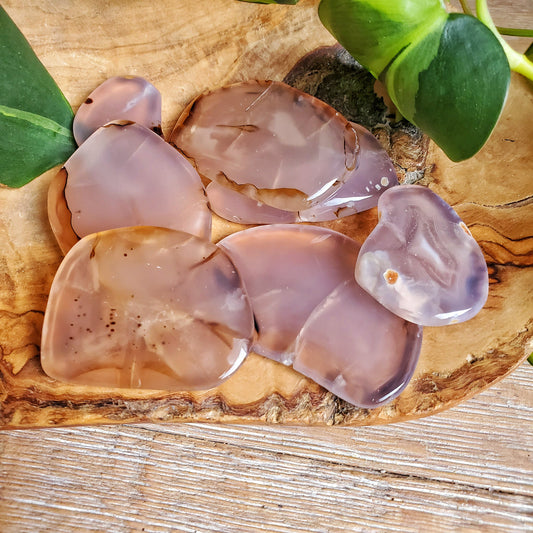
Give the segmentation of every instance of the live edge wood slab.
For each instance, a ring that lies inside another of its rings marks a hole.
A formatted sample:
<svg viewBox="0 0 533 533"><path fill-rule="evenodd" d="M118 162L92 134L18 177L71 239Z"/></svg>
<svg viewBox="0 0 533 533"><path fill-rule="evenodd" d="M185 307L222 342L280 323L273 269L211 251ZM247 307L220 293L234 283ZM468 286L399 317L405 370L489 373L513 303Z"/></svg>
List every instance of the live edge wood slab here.
<svg viewBox="0 0 533 533"><path fill-rule="evenodd" d="M531 84L517 76L513 78L508 100L499 123L487 145L472 159L455 165L439 149L423 137L396 138L392 135L377 135L392 155L402 179L414 174L455 208L483 249L491 273L488 303L477 317L461 325L425 329L422 352L416 372L408 388L391 404L373 411L354 408L288 368L252 354L234 376L217 389L201 392L172 392L98 389L66 385L45 377L39 363L40 334L49 288L62 257L48 225L46 210L47 187L57 169L50 171L19 190L0 189L0 428L17 428L150 421L194 421L320 425L363 425L389 423L428 415L446 409L476 394L514 370L533 349L533 185L531 166L533 130L533 92ZM83 0L46 3L9 0L2 5L19 26L74 108L104 79L114 75L141 75L156 85L163 95L163 133L168 134L183 107L202 91L248 78L283 79L297 61L316 47L335 44L331 36L321 27L316 14L316 0L303 0L296 6L262 6L233 1L197 0L193 2L129 0ZM377 222L374 210L329 224L333 228L362 241ZM214 241L240 228L216 218L213 233Z"/></svg>

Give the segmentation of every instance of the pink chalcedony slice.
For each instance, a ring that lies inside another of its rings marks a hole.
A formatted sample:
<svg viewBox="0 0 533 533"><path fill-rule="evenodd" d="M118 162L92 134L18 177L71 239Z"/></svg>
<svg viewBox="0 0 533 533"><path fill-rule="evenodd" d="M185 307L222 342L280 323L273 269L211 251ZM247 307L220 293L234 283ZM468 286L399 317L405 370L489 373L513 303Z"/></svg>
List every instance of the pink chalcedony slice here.
<svg viewBox="0 0 533 533"><path fill-rule="evenodd" d="M367 210L376 206L379 198L384 191L398 184L398 179L391 160L377 139L367 130L363 126L351 123L358 135L359 143L359 152L358 165L348 176L346 180L332 196L323 200L316 205L299 213L299 220L304 221L315 222L333 220Z"/></svg>
<svg viewBox="0 0 533 533"><path fill-rule="evenodd" d="M380 221L361 248L355 272L358 283L389 310L408 320L422 325L435 326L458 323L468 320L478 313L485 303L488 293L488 275L487 266L480 248L465 224L448 204L428 188L414 185L402 185L386 191L379 199L378 210Z"/></svg>
<svg viewBox="0 0 533 533"><path fill-rule="evenodd" d="M298 225L272 225L252 228L231 235L218 243L228 253L241 275L252 304L258 334L253 348L257 353L286 364L290 364L294 355L294 341L311 313L338 285L349 279L353 279L353 275L359 244L340 233L319 227Z"/></svg>
<svg viewBox="0 0 533 533"><path fill-rule="evenodd" d="M408 385L416 366L422 344L422 327L406 321L389 311L358 286L355 280L349 280L337 287L313 312L306 322L297 339L293 368L343 399L359 407L374 408L391 401Z"/></svg>
<svg viewBox="0 0 533 533"><path fill-rule="evenodd" d="M161 93L150 83L141 77L127 76L109 78L96 88L80 106L73 121L73 133L76 141L79 146L93 133L99 128L112 121L124 120L138 123L160 134L161 130Z"/></svg>
<svg viewBox="0 0 533 533"><path fill-rule="evenodd" d="M160 226L183 231L205 238L210 238L211 218L204 189L199 175L185 158L156 134L143 126L134 123L118 124L112 123L98 130L72 155L52 182L49 190L48 203L49 220L61 248L64 253L80 238L91 233L113 228L140 225Z"/></svg>
<svg viewBox="0 0 533 533"><path fill-rule="evenodd" d="M107 231L85 237L72 248L61 264L52 285L43 326L41 356L42 367L49 376L65 382L94 386L176 390L208 389L221 383L237 369L248 353L253 333L253 317L249 302L236 269L223 250L209 242L179 231L152 227L134 227Z"/></svg>
<svg viewBox="0 0 533 533"><path fill-rule="evenodd" d="M248 81L206 93L197 98L183 113L172 133L171 142L194 162L200 174L208 179L229 187L262 203L284 210L296 211L308 208L329 196L345 181L349 173L356 166L359 148L356 132L348 121L327 104L280 82L268 81Z"/></svg>
<svg viewBox="0 0 533 533"><path fill-rule="evenodd" d="M360 212L376 206L380 195L389 188L398 184L398 179L391 160L376 138L362 126L351 123L358 135L360 148L357 167L348 174L346 181L328 198L322 200L314 206L298 212L281 210L262 203L223 185L211 181L206 189L211 209L218 215L228 220L245 224L289 223L299 221L313 222L334 220Z"/></svg>

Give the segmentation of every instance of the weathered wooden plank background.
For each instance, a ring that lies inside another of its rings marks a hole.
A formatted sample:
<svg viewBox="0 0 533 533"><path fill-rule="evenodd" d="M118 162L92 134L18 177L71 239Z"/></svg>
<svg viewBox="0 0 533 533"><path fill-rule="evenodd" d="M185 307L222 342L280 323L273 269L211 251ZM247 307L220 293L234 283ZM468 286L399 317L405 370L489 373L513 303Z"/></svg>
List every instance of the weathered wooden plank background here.
<svg viewBox="0 0 533 533"><path fill-rule="evenodd" d="M111 532L270 532L274 533L368 531L533 531L533 472L531 455L533 439L533 369L525 362L518 370L488 390L453 409L425 419L386 426L343 428L308 428L193 424L114 426L0 432L0 533L96 531ZM533 10L532 0L493 0L490 7L499 25L532 26ZM62 9L62 1L47 2L47 9ZM524 50L526 40L514 40Z"/></svg>
<svg viewBox="0 0 533 533"><path fill-rule="evenodd" d="M9 431L0 433L0 527L1 533L94 531L111 532L210 532L333 533L349 531L531 531L533 527L533 481L531 455L533 438L533 369L525 363L513 374L480 395L444 413L416 421L382 426L347 428L305 428L195 424L171 425L104 426L84 428Z"/></svg>

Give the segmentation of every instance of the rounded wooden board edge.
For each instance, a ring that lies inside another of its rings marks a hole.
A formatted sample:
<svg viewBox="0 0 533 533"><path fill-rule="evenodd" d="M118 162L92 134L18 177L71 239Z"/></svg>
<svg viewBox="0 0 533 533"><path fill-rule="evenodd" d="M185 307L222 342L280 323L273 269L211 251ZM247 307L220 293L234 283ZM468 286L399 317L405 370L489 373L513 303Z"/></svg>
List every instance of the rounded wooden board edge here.
<svg viewBox="0 0 533 533"><path fill-rule="evenodd" d="M516 319L515 311L498 307L506 298L511 276L520 281L513 284L512 302L526 302L520 309L516 327L501 328L501 324L493 324L498 343L475 342L471 352L460 345L461 332L476 333L477 322L464 326L452 326L445 335L432 327L425 338L420 364L411 383L400 397L387 406L373 410L354 408L286 368L253 355L237 379L248 379L249 369L260 367L284 376L284 384L270 387L262 399L236 403L229 384L205 393L166 393L146 391L80 389L53 382L42 374L37 356L47 286L61 258L47 226L43 200L51 173L38 179L24 190L14 194L0 190L0 231L14 240L3 244L12 256L10 264L2 257L3 265L25 289L24 297L0 291L2 329L18 339L10 344L0 338L0 426L5 429L151 421L156 422L270 423L298 425L361 425L380 424L418 418L439 412L473 396L503 378L523 361L531 350L531 316L526 303L532 300L531 235L524 234L531 212L531 191L527 181L528 161L523 159L524 141L533 137L532 126L523 110L525 96L531 105L531 86L514 76L508 106L489 144L478 157L459 166L452 164L431 144L427 164L432 166L425 183L451 203L465 220L482 246L491 270L492 311L500 309L504 321ZM195 94L205 88L257 75L252 69L266 66L270 77L282 78L288 64L309 50L310 43L301 44L300 40L316 31L321 32L317 44L331 42L318 27L305 27L316 23L310 2L301 2L302 10L289 22L282 8L267 12L258 6L232 5L231 12L246 11L245 29L261 21L261 39L282 38L290 51L274 61L266 44L248 46L258 36L249 32L237 43L243 55L233 64L233 54L221 60L222 68L210 68L209 76L191 78L186 91L177 91L167 109L167 118L182 106L189 92ZM74 57L66 48L52 54L53 39L39 44L37 29L35 43L73 102L78 102L94 80L81 77L69 62ZM459 194L455 188L472 173L495 175L494 164L501 164L508 180L515 179L524 190L517 191L505 184L490 182L490 191L474 190L480 200L465 202L469 188ZM116 72L130 64L126 51L135 47L130 43L115 54L102 53L100 79L109 71ZM364 234L372 225L376 213L370 213L357 222L356 234ZM160 69L154 67L153 78L160 82L166 96L171 83L161 78ZM193 57L185 74L196 74L203 66ZM435 350L443 335L449 337L447 350ZM161 60L167 68L175 63L164 52ZM48 11L45 16L57 25L58 15ZM510 158L506 156L506 149L516 152L520 144L522 152ZM30 15L32 28L37 28L38 13ZM28 205L39 206L31 216L23 208ZM494 212L511 214L499 222ZM334 229L350 231L342 220ZM514 138L517 120L522 139ZM36 223L38 231L32 235L26 231ZM144 60L148 78L151 62ZM294 37L286 37L289 28L294 29ZM232 69L230 74L222 71L229 65ZM429 361L429 352L436 356L434 361ZM111 40L104 47L117 45ZM15 226L20 220L28 225ZM145 52L140 61L150 56Z"/></svg>

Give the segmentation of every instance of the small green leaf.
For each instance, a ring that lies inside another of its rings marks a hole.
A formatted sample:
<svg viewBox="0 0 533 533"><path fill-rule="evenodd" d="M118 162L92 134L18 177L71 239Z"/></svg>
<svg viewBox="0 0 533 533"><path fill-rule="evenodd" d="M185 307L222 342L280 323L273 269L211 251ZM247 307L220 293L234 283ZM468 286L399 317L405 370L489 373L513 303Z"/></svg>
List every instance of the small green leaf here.
<svg viewBox="0 0 533 533"><path fill-rule="evenodd" d="M4 9L0 7L0 182L11 187L20 187L50 168L65 161L77 149L72 134L73 113L70 106L50 75L34 53L31 47Z"/></svg>
<svg viewBox="0 0 533 533"><path fill-rule="evenodd" d="M386 0L322 0L318 11L324 24L354 58L384 82L392 100L402 115L425 132L443 149L451 160L460 161L473 156L485 143L497 122L505 101L510 81L510 68L505 54L499 41L483 23L469 15L447 13L439 0L400 0L393 2Z"/></svg>

